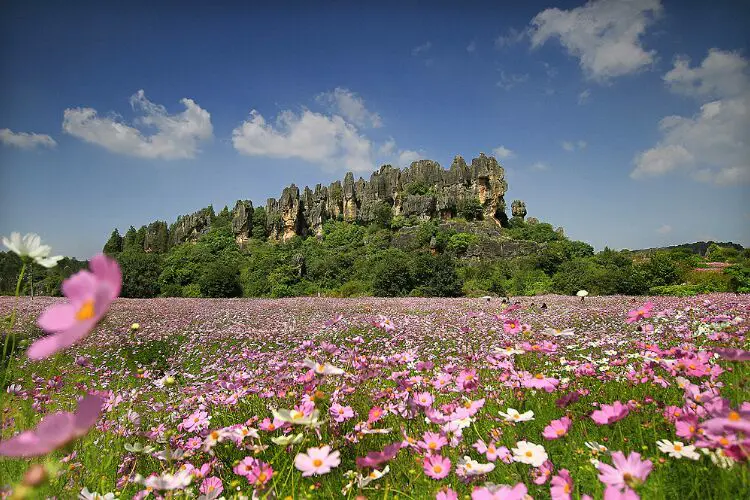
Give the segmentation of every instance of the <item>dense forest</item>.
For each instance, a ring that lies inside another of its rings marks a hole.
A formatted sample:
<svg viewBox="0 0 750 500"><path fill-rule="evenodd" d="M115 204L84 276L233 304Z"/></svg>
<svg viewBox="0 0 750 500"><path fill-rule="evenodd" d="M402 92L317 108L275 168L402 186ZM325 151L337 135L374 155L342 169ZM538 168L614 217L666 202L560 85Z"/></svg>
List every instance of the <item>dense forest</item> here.
<svg viewBox="0 0 750 500"><path fill-rule="evenodd" d="M325 222L323 236L295 237L286 242L269 241L262 221L266 219L263 208L258 207L252 217L256 220L251 238L239 245L231 229L231 215L227 207L215 216L210 208L211 224L195 241L172 246L165 233L162 241L149 245L159 251L143 251L147 230L130 228L123 237L115 230L102 250L118 260L124 273L123 297L282 297L312 295L346 297L367 295L384 296L447 296L571 294L583 288L597 295L613 294L690 295L715 291L750 292L750 251L733 244L692 244L676 248L639 251L605 249L597 253L586 243L569 239L549 224L511 219L502 232L503 241L535 244L533 253L505 258L487 258L472 252L483 228L460 217L452 222L410 220L383 212L375 222L366 225L335 220ZM59 295L62 279L85 267L87 263L67 258L50 270L35 265L23 284L22 293L44 295ZM13 294L21 262L14 253L0 253L0 293Z"/></svg>

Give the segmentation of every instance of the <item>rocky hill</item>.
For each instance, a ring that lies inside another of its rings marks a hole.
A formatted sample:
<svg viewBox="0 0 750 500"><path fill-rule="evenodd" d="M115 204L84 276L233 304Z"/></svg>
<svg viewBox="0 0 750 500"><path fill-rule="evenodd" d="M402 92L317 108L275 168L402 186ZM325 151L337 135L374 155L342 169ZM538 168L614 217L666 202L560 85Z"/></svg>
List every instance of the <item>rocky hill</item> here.
<svg viewBox="0 0 750 500"><path fill-rule="evenodd" d="M286 241L295 236L322 235L323 223L331 218L367 224L375 220L378 209L389 208L392 215L415 218L421 220L449 220L468 210L475 210L475 218L485 221L482 225L488 229L506 225L508 220L505 197L508 187L503 168L495 158L482 153L469 164L460 156L456 156L448 170L433 160L419 160L402 170L386 164L367 179L360 178L356 180L351 172L347 173L343 181L336 181L327 186L319 184L313 189L306 186L301 190L294 184L284 188L279 198L269 198L265 205L265 231L271 240ZM168 247L195 240L209 229L214 215L213 209L205 208L191 214L180 216L170 227L163 221L153 222L146 227L144 250L148 252L163 252ZM254 208L251 200L238 200L231 211L233 232L238 243L242 244L251 237L254 223ZM527 214L524 202L515 199L511 206L511 216L523 219Z"/></svg>

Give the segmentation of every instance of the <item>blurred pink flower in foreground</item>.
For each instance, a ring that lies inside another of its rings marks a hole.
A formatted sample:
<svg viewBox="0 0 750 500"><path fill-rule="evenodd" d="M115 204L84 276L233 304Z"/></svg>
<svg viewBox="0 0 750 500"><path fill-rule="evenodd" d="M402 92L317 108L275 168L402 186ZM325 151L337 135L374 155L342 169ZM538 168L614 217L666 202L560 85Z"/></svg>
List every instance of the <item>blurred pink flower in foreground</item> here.
<svg viewBox="0 0 750 500"><path fill-rule="evenodd" d="M650 473L653 467L653 463L649 460L641 461L641 455L636 452L631 452L626 459L622 452L619 451L612 453L614 467L604 463L599 463L598 468L600 473L599 478L607 487L609 494L605 491L605 497L610 496L615 497L618 495L628 495L630 490L642 484L646 479Z"/></svg>
<svg viewBox="0 0 750 500"><path fill-rule="evenodd" d="M89 394L81 400L76 413L64 412L57 412L44 417L35 430L23 432L7 440L0 443L0 455L15 457L30 457L44 455L61 447L76 439L85 435L98 419L104 400L100 395Z"/></svg>
<svg viewBox="0 0 750 500"><path fill-rule="evenodd" d="M618 401L616 401L611 405L601 405L601 409L594 411L591 415L592 420L599 425L609 424L620 420L629 414L629 408Z"/></svg>
<svg viewBox="0 0 750 500"><path fill-rule="evenodd" d="M27 351L29 358L36 360L43 359L76 343L86 336L105 315L109 309L111 303L120 293L122 276L119 266L116 261L100 253L90 260L90 271L83 270L75 274L63 282L62 291L71 302L51 306L42 313L38 320L38 325L44 330L52 334L35 341Z"/></svg>

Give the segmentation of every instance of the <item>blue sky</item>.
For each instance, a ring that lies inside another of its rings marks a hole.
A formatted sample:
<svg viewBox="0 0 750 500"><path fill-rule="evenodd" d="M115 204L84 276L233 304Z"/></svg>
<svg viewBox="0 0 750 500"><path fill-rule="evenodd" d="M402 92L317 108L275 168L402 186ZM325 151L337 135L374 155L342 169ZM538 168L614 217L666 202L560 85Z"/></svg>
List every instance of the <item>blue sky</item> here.
<svg viewBox="0 0 750 500"><path fill-rule="evenodd" d="M87 258L100 250L114 226L121 230L159 220L169 221L212 203L217 209L242 198L262 204L292 182L302 186L342 179L347 169L366 177L384 162L402 166L418 158L431 158L447 168L457 153L469 159L494 152L507 171L508 200L525 199L530 215L565 228L568 235L597 247L639 248L710 239L750 244L750 92L748 36L750 5L732 1L701 2L652 0L575 2L431 2L429 11L414 2L327 2L322 7L306 2L217 2L213 5L154 6L151 2L131 2L116 7L108 2L35 2L10 0L0 8L0 234L36 231L58 253Z"/></svg>

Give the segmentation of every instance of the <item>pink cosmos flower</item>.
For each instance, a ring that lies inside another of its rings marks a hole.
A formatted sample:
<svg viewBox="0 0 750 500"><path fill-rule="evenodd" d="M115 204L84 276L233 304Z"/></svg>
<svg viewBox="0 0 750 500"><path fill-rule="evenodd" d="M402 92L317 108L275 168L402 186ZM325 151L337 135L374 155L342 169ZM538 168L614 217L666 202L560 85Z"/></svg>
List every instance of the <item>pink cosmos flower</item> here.
<svg viewBox="0 0 750 500"><path fill-rule="evenodd" d="M190 432L199 432L209 427L210 419L206 411L198 410L186 418L178 425L178 429L184 430Z"/></svg>
<svg viewBox="0 0 750 500"><path fill-rule="evenodd" d="M620 491L627 489L631 489L643 483L650 473L653 467L653 463L649 460L641 461L641 455L636 452L631 452L626 459L622 452L618 451L611 454L614 466L600 462L597 467L600 473L599 479L606 485Z"/></svg>
<svg viewBox="0 0 750 500"><path fill-rule="evenodd" d="M611 405L601 405L600 409L593 412L591 415L592 420L599 425L603 425L613 423L622 419L629 414L629 408L618 401L616 401Z"/></svg>
<svg viewBox="0 0 750 500"><path fill-rule="evenodd" d="M453 490L449 487L444 487L436 493L436 500L458 500L458 493Z"/></svg>
<svg viewBox="0 0 750 500"><path fill-rule="evenodd" d="M0 455L14 457L30 457L44 455L67 444L72 441L85 435L98 419L104 400L100 395L90 394L81 400L75 413L65 412L58 412L45 416L34 431L25 431L7 440L0 442Z"/></svg>
<svg viewBox="0 0 750 500"><path fill-rule="evenodd" d="M566 469L561 469L556 476L553 477L550 483L550 492L552 500L571 500L571 493L573 489L573 481L568 470Z"/></svg>
<svg viewBox="0 0 750 500"><path fill-rule="evenodd" d="M433 396L428 392L420 392L414 396L414 401L416 405L423 407L427 407L431 406L434 400Z"/></svg>
<svg viewBox="0 0 750 500"><path fill-rule="evenodd" d="M448 458L437 455L430 455L425 458L423 464L423 468L426 475L431 478L438 480L444 478L450 473L451 463Z"/></svg>
<svg viewBox="0 0 750 500"><path fill-rule="evenodd" d="M503 323L503 328L505 333L512 334L519 333L522 329L520 321L513 319L506 319Z"/></svg>
<svg viewBox="0 0 750 500"><path fill-rule="evenodd" d="M551 440L558 439L566 435L570 428L572 423L571 419L566 416L560 419L554 420L550 422L550 424L545 427L542 434L546 439Z"/></svg>
<svg viewBox="0 0 750 500"><path fill-rule="evenodd" d="M475 369L471 369L469 370L462 370L459 374L456 380L456 384L460 390L465 391L471 391L477 387L479 378Z"/></svg>
<svg viewBox="0 0 750 500"><path fill-rule="evenodd" d="M549 479L553 471L553 465L551 461L547 460L538 467L532 470L531 473L534 484L540 485L545 484Z"/></svg>
<svg viewBox="0 0 750 500"><path fill-rule="evenodd" d="M539 373L533 376L526 376L522 381L522 386L527 388L540 389L550 393L554 391L559 384L559 380L552 377L545 377L543 374Z"/></svg>
<svg viewBox="0 0 750 500"><path fill-rule="evenodd" d="M329 412L333 420L338 423L344 422L344 421L354 417L354 413L353 409L349 406L343 406L338 403L334 403L330 408Z"/></svg>
<svg viewBox="0 0 750 500"><path fill-rule="evenodd" d="M383 409L378 406L374 406L376 407L372 407L368 413L368 420L367 422L371 424L379 420L383 417L384 411L383 413Z"/></svg>
<svg viewBox="0 0 750 500"><path fill-rule="evenodd" d="M487 460L493 462L498 459L498 458L504 462L509 463L512 461L511 454L508 448L504 446L497 447L496 442L492 441L488 446L482 439L480 439L472 445L479 453L485 454Z"/></svg>
<svg viewBox="0 0 750 500"><path fill-rule="evenodd" d="M651 311L654 306L653 302L646 302L643 306L637 309L628 312L628 318L626 319L626 323L630 324L635 322L639 320L651 317Z"/></svg>
<svg viewBox="0 0 750 500"><path fill-rule="evenodd" d="M526 496L528 492L527 488L523 483L519 483L512 487L508 485L501 485L487 486L473 489L471 496L472 500L523 500Z"/></svg>
<svg viewBox="0 0 750 500"><path fill-rule="evenodd" d="M339 452L334 450L331 454L330 446L326 445L318 448L314 447L308 448L307 452L297 454L294 463L296 468L302 472L303 477L307 477L313 475L321 475L329 472L340 464Z"/></svg>
<svg viewBox="0 0 750 500"><path fill-rule="evenodd" d="M366 457L360 457L356 458L356 467L363 468L369 467L374 468L395 458L402 446L402 442L396 442L386 446L382 451L371 451L367 453Z"/></svg>
<svg viewBox="0 0 750 500"><path fill-rule="evenodd" d="M435 452L440 450L444 446L448 444L447 439L442 435L438 433L430 432L425 432L422 440L417 443L419 447L429 452Z"/></svg>
<svg viewBox="0 0 750 500"><path fill-rule="evenodd" d="M122 274L116 261L100 253L91 259L89 267L92 271L82 270L65 280L62 285L63 294L69 299L69 303L52 305L45 310L38 319L38 326L51 334L36 341L28 348L27 355L34 360L43 359L78 342L85 337L106 314L112 302L121 292Z"/></svg>
<svg viewBox="0 0 750 500"><path fill-rule="evenodd" d="M215 476L211 476L203 480L200 487L199 491L204 495L210 498L217 498L221 493L224 489L221 479Z"/></svg>

